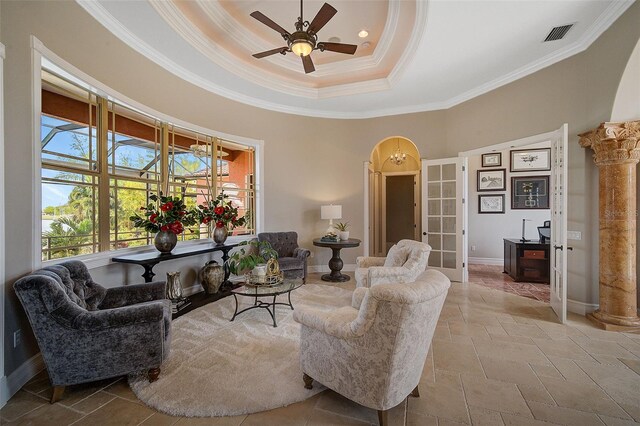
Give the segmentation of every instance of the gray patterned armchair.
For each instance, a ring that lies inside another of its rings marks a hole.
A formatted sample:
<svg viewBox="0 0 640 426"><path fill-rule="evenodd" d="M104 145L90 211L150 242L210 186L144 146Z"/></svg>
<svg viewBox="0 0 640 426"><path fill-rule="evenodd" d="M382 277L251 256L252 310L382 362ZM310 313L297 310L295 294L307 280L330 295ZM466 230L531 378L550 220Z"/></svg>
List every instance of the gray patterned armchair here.
<svg viewBox="0 0 640 426"><path fill-rule="evenodd" d="M310 255L310 251L306 249L298 247L297 237L297 233L293 231L288 232L267 232L258 234L258 241L266 241L270 243L273 249L277 250L278 256L278 261L280 268L284 273L285 278L302 278L306 283L307 271L307 259Z"/></svg>
<svg viewBox="0 0 640 426"><path fill-rule="evenodd" d="M165 282L159 282L106 289L93 281L85 265L79 261L68 261L36 271L15 282L14 289L26 312L41 351L53 388L52 403L60 399L66 386L148 370L150 382L158 378L160 365L169 353L171 322L171 304L165 299Z"/></svg>
<svg viewBox="0 0 640 426"><path fill-rule="evenodd" d="M310 389L314 379L342 395L364 406L378 410L380 425L386 425L387 411L402 402L408 395L419 396L418 385L437 322L450 285L449 279L437 270L426 270L412 283L397 283L381 284L368 288L364 287L356 288L352 297L352 305L327 312L304 306L297 307L294 313L294 319L301 324L300 360L305 386Z"/></svg>

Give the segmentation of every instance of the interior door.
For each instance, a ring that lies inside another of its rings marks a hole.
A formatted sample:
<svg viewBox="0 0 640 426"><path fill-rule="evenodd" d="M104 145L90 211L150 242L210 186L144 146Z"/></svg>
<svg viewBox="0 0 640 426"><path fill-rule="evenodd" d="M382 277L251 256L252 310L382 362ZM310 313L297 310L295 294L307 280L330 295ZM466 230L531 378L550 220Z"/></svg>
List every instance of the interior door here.
<svg viewBox="0 0 640 426"><path fill-rule="evenodd" d="M551 186L552 194L550 206L552 223L551 230L551 238L550 261L551 265L550 282L550 304L562 323L566 323L567 301L567 252L572 249L567 246L567 176L566 169L567 163L568 125L564 124L561 128L557 130L551 142L552 160Z"/></svg>
<svg viewBox="0 0 640 426"><path fill-rule="evenodd" d="M464 209L466 172L466 156L446 159L432 160L422 160L422 241L428 243L432 248L428 263L429 267L441 271L452 281L464 282L467 275L464 259L464 250L463 239L466 209Z"/></svg>

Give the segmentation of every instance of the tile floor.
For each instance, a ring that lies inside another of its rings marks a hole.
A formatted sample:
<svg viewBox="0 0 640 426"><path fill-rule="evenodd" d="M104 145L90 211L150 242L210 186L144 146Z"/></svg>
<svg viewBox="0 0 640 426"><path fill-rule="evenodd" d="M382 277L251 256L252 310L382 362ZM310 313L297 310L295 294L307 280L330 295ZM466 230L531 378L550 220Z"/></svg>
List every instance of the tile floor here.
<svg viewBox="0 0 640 426"><path fill-rule="evenodd" d="M499 290L548 303L550 299L550 289L549 284L541 283L516 282L508 275L503 272L503 267L498 265L488 265L470 264L469 269L470 281L484 287Z"/></svg>
<svg viewBox="0 0 640 426"><path fill-rule="evenodd" d="M478 425L546 425L553 424L614 426L640 424L640 335L607 332L596 329L582 316L570 315L567 325L558 325L548 304L478 285L481 279L473 274L469 285L453 284L442 312L421 379L420 398L409 398L391 412L391 424L416 426L469 424ZM328 390L306 401L271 411L238 417L193 419L171 417L157 412L139 403L123 379L70 388L61 402L51 405L46 401L50 391L46 376L43 372L15 395L0 412L0 423L14 425L252 425L357 425L376 424L376 411L359 406ZM319 275L313 274L310 282L319 283ZM353 280L346 285L353 287Z"/></svg>

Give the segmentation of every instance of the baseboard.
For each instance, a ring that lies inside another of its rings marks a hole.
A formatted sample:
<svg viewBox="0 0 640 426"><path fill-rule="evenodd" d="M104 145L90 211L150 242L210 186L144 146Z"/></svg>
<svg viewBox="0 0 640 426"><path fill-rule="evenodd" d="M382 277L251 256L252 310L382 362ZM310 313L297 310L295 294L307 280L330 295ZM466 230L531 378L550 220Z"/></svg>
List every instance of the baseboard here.
<svg viewBox="0 0 640 426"><path fill-rule="evenodd" d="M307 267L308 272L313 273L326 273L330 272L328 265L315 265L311 266ZM356 268L356 264L344 264L342 271L347 272L354 272Z"/></svg>
<svg viewBox="0 0 640 426"><path fill-rule="evenodd" d="M9 398L7 383L7 378L6 376L2 376L1 378L0 376L0 409L5 406Z"/></svg>
<svg viewBox="0 0 640 426"><path fill-rule="evenodd" d="M497 265L504 265L504 259L502 258L489 258L473 257L469 257L468 259L468 263L471 264Z"/></svg>
<svg viewBox="0 0 640 426"><path fill-rule="evenodd" d="M567 311L581 315L585 315L589 313L593 312L598 309L599 305L597 304L590 304L570 299L567 299Z"/></svg>
<svg viewBox="0 0 640 426"><path fill-rule="evenodd" d="M5 403L5 396L7 401L16 393L30 380L43 370L45 369L44 362L41 353L38 353L24 363L8 376L2 378L3 380L2 387L0 391L2 395L2 402Z"/></svg>

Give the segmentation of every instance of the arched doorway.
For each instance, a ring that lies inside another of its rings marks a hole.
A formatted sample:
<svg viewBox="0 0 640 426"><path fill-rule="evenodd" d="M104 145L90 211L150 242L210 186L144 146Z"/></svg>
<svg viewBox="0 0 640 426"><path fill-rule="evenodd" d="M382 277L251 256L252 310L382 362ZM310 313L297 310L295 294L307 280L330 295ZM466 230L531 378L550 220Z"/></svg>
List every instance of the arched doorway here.
<svg viewBox="0 0 640 426"><path fill-rule="evenodd" d="M402 239L413 239L420 240L420 193L420 154L414 143L408 139L400 136L394 136L382 140L373 148L367 167L366 179L367 195L366 207L369 225L368 240L368 255L375 256L385 256L389 248L398 241Z"/></svg>

